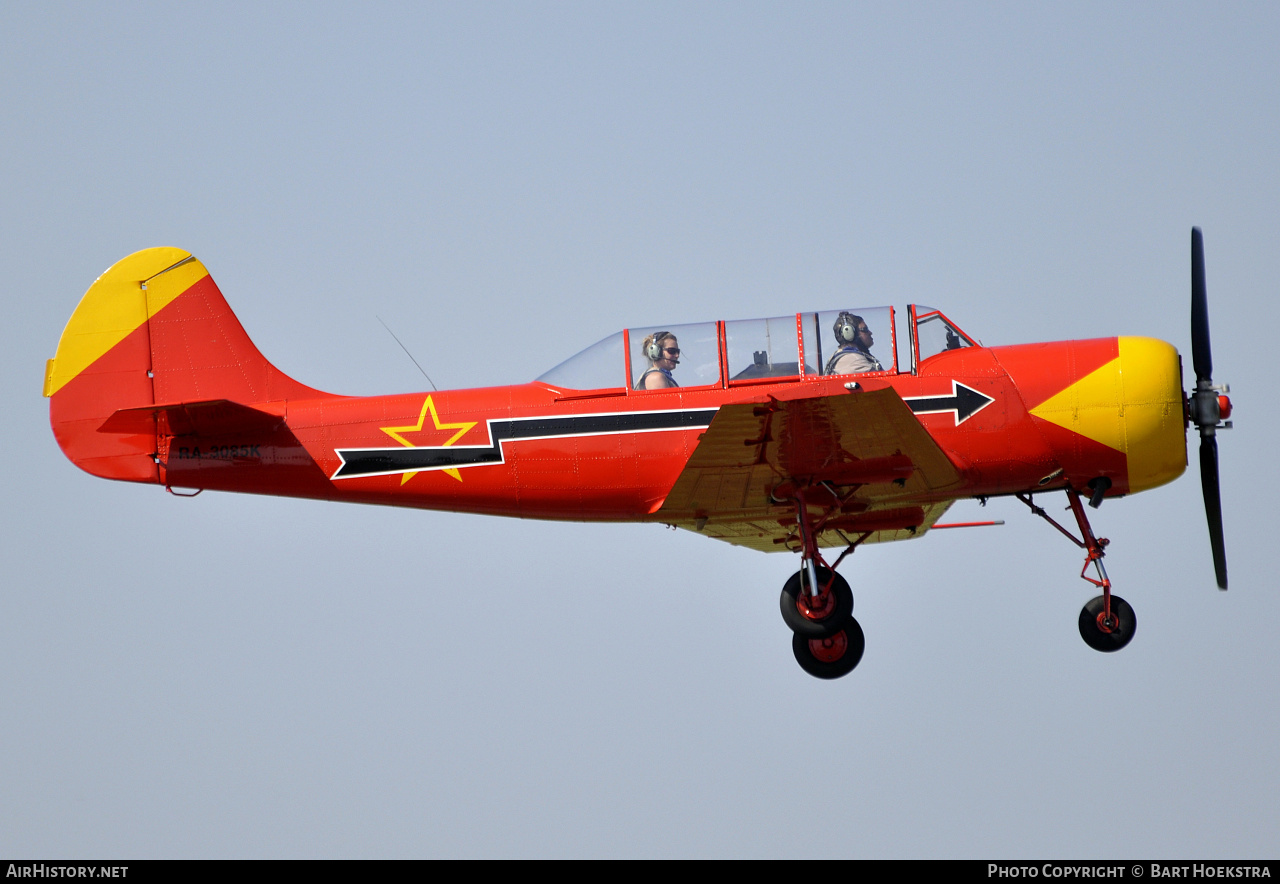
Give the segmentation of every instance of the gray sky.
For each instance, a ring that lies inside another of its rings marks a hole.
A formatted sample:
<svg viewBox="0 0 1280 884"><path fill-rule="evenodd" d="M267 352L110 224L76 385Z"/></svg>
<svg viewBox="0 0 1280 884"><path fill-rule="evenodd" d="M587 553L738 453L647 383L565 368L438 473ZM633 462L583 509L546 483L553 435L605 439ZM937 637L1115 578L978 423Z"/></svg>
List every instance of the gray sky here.
<svg viewBox="0 0 1280 884"><path fill-rule="evenodd" d="M49 4L0 6L0 243L9 343L0 352L12 467L5 472L0 605L0 853L11 856L179 857L442 856L1275 857L1280 851L1280 707L1274 450L1280 424L1263 391L1274 386L1280 262L1280 12L1268 4L294 4ZM369 394L422 389L421 376L374 317L382 315L442 388L525 381L622 326L742 318L857 304L933 304L988 345L1133 333L1162 337L1189 354L1189 227L1205 229L1216 378L1232 383L1237 429L1219 437L1232 591L1215 591L1196 466L1174 485L1103 506L1094 519L1117 591L1136 607L1139 634L1124 652L1101 656L1080 641L1075 618L1093 589L1079 579L1079 551L1012 501L957 504L952 516L1007 518L1005 528L945 532L861 551L846 564L868 646L858 671L834 684L809 679L794 663L776 595L796 563L652 526L556 524L215 494L180 501L157 488L91 479L61 457L39 392L43 367L82 292L112 262L145 246L180 245L203 259L262 352L298 380L336 393Z"/></svg>

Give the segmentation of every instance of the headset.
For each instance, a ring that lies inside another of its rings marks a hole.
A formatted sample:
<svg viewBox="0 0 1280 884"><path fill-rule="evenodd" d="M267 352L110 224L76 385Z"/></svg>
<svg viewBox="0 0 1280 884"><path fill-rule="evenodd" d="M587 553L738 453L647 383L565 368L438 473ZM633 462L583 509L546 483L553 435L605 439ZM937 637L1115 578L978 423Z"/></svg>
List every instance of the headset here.
<svg viewBox="0 0 1280 884"><path fill-rule="evenodd" d="M837 341L845 345L854 343L857 337L859 324L863 324L863 320L859 317L848 312L841 312L838 317L833 328Z"/></svg>
<svg viewBox="0 0 1280 884"><path fill-rule="evenodd" d="M670 331L664 330L655 333L650 337L649 342L646 347L645 354L651 362L655 362L663 356L663 351L662 342L669 337L674 337Z"/></svg>

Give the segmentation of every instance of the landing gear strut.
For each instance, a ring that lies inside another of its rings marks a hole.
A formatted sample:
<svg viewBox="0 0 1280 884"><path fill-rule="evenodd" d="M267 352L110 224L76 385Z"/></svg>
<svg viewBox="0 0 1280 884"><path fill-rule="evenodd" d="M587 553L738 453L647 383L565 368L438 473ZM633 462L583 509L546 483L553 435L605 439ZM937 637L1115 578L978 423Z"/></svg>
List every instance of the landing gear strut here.
<svg viewBox="0 0 1280 884"><path fill-rule="evenodd" d="M802 556L801 569L787 581L781 593L780 606L782 617L793 633L793 652L799 665L809 674L822 679L839 678L851 672L861 659L866 644L862 629L852 614L854 603L852 592L847 581L835 572L835 566L870 534L863 534L846 549L833 565L828 565L818 549L817 538L826 517L810 521L803 492L797 492L795 498Z"/></svg>
<svg viewBox="0 0 1280 884"><path fill-rule="evenodd" d="M1111 593L1111 585L1102 562L1109 541L1105 538L1096 538L1091 529L1079 495L1074 488L1067 486L1066 491L1070 505L1083 539L1078 539L1033 502L1029 495L1017 494L1018 499L1025 503L1034 514L1043 518L1079 547L1086 550L1087 555L1080 577L1102 590L1102 595L1095 597L1084 606L1079 618L1079 630L1084 641L1095 650L1109 652L1121 649L1131 641L1136 630L1136 616L1131 606L1123 599ZM1088 574L1091 563L1097 574L1096 579Z"/></svg>

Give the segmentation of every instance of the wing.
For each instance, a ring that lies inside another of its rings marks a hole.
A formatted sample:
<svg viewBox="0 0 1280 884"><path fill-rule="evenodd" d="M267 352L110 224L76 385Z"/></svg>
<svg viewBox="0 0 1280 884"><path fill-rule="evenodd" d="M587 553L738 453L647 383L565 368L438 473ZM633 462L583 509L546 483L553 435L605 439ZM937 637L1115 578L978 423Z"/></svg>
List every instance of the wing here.
<svg viewBox="0 0 1280 884"><path fill-rule="evenodd" d="M869 531L867 542L907 539L927 531L950 505L961 480L955 467L892 387L876 391L810 398L793 393L792 398L769 397L765 402L726 405L717 413L655 516L658 520L733 543L765 551L783 551L794 547L796 507L789 499L798 487L806 489L806 500L828 516L819 538L821 547L841 546Z"/></svg>

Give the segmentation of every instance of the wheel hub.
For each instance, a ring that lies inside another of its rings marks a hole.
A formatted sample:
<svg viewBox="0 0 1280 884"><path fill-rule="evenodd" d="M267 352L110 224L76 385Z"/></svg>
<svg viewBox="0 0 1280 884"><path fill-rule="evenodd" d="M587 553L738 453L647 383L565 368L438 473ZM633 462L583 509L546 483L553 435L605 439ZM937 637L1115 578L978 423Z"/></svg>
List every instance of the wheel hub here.
<svg viewBox="0 0 1280 884"><path fill-rule="evenodd" d="M803 617L810 620L823 620L830 616L836 607L835 594L829 591L823 591L811 598L802 592L796 599L796 608Z"/></svg>
<svg viewBox="0 0 1280 884"><path fill-rule="evenodd" d="M848 638L843 630L828 638L809 640L810 651L817 660L826 663L833 663L842 659L848 649Z"/></svg>

